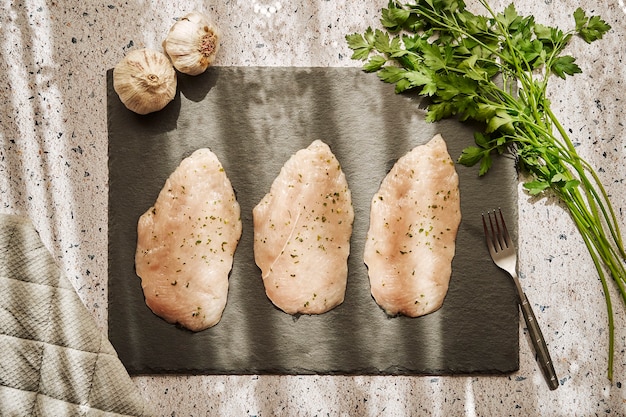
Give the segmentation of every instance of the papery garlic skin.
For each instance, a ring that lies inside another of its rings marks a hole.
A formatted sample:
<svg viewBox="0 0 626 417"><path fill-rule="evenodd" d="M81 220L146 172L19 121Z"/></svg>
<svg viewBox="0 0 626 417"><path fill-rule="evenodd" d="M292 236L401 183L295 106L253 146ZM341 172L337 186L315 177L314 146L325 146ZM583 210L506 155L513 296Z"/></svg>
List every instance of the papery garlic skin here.
<svg viewBox="0 0 626 417"><path fill-rule="evenodd" d="M195 11L188 14L179 20L172 26L168 35L163 43L163 48L177 70L188 75L198 75L202 73L212 64L219 49L219 45L220 33L216 26L210 21L208 17Z"/></svg>
<svg viewBox="0 0 626 417"><path fill-rule="evenodd" d="M143 115L163 109L175 97L177 84L176 72L167 56L160 52L145 48L131 51L117 64L113 71L113 87L123 104L132 111Z"/></svg>

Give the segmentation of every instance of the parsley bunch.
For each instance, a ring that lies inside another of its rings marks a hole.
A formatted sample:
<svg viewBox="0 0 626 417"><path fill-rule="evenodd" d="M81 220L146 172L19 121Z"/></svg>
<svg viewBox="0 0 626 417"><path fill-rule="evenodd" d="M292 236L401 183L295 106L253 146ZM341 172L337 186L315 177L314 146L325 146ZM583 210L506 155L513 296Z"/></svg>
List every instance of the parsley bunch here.
<svg viewBox="0 0 626 417"><path fill-rule="evenodd" d="M532 195L554 192L568 209L588 249L598 273L604 291L609 319L609 353L608 376L612 378L614 343L613 308L607 280L607 272L611 275L622 299L626 304L626 254L615 214L606 192L594 168L579 156L567 132L552 111L546 91L548 82L554 75L563 79L581 72L575 58L563 52L573 36L579 36L588 44L600 39L611 27L598 16L589 16L579 7L573 14L574 28L567 32L537 23L533 16L520 16L512 3L500 13L494 12L486 0L477 0L487 12L486 16L474 14L465 8L464 0L417 0L407 5L392 0L382 12L381 23L384 30L367 28L363 35L357 33L346 36L349 47L354 51L352 58L365 61L363 70L377 73L381 80L394 84L397 94L413 88L430 99L425 119L432 122L451 117L464 121L479 121L484 129L473 134L475 143L463 150L458 162L467 166L479 165L479 175L484 175L491 168L493 155L513 153L520 169L529 175L530 180L524 183L525 189Z"/></svg>

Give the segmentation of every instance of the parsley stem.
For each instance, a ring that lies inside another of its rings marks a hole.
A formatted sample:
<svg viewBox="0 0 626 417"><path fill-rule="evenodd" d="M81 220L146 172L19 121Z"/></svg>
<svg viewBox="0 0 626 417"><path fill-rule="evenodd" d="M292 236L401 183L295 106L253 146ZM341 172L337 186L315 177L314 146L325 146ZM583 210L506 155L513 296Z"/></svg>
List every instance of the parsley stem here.
<svg viewBox="0 0 626 417"><path fill-rule="evenodd" d="M605 202L606 206L602 203L601 206L605 218L609 227L614 240L619 250L620 255L624 259L626 259L626 251L625 251L618 223L612 204L610 204L609 198L603 185L594 169L585 161L578 157L578 155L574 147L565 130L557 118L548 105L545 111L553 122L560 134L565 140L571 153L576 156L580 164L584 165L584 169L581 165L581 171L585 170L591 174L594 179L594 183L600 191L603 199L596 198L596 200ZM609 210L610 218L605 211L605 208ZM593 189L593 187L588 188Z"/></svg>
<svg viewBox="0 0 626 417"><path fill-rule="evenodd" d="M581 233L582 238L588 250L600 279L603 290L606 305L607 309L609 337L608 342L608 352L607 375L608 379L612 381L613 375L614 349L614 342L615 338L613 310L612 302L609 291L606 278L595 248L591 238L588 234L587 230L580 218L576 215L577 211L576 207L570 205L572 203L567 203L573 216L572 217Z"/></svg>

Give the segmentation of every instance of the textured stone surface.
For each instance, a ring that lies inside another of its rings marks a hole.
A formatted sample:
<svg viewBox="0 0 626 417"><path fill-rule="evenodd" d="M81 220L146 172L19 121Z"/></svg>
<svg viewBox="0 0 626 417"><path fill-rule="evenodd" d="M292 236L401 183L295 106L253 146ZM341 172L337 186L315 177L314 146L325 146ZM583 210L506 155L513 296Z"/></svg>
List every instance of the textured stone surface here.
<svg viewBox="0 0 626 417"><path fill-rule="evenodd" d="M386 0L326 0L310 1L228 0L176 2L158 1L55 1L0 2L0 211L30 216L57 261L102 330L106 329L107 303L107 190L106 73L131 49L146 46L157 48L176 18L195 8L211 15L222 30L224 40L215 65L285 66L354 66L343 35L378 25L379 9L387 4ZM617 302L615 379L612 384L606 379L607 319L603 294L589 255L563 208L553 199L535 200L519 190L521 280L537 314L550 347L561 384L556 392L548 392L521 327L520 372L504 378L272 376L184 377L141 377L135 379L143 394L164 416L220 414L225 415L520 415L626 415L626 388L623 381L626 369L626 326L623 302ZM602 180L613 199L621 225L626 229L626 163L622 108L626 97L624 53L626 17L622 0L590 1L582 6L601 15L614 27L603 40L590 47L578 40L571 46L584 73L566 81L555 80L550 94L555 111L578 144L579 152L598 168ZM516 1L519 12L534 14L539 22L570 28L574 21L569 17L579 3L572 0ZM510 1L492 1L498 11ZM472 9L479 10L476 1L467 1Z"/></svg>

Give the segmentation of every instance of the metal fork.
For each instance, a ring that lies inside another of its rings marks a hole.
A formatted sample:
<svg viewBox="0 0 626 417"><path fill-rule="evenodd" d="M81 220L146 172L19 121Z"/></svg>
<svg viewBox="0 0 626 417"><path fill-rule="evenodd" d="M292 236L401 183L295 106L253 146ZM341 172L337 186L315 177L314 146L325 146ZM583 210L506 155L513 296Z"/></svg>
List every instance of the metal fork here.
<svg viewBox="0 0 626 417"><path fill-rule="evenodd" d="M506 226L502 212L499 208L499 218L494 209L493 214L487 212L488 223L485 218L485 214L482 214L482 218L486 242L493 262L500 268L509 273L513 280L518 294L520 307L526 323L531 341L538 358L537 359L550 389L553 390L557 388L559 384L546 343L533 311L524 292L521 287L517 274L517 256L515 247Z"/></svg>

